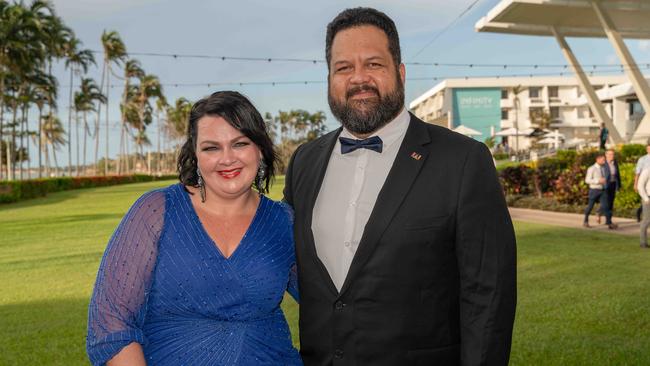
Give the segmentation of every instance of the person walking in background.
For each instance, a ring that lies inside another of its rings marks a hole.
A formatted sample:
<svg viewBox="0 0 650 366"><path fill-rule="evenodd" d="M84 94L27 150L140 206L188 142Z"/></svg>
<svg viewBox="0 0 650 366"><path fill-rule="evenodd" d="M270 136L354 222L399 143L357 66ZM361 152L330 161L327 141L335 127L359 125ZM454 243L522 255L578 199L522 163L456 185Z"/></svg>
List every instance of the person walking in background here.
<svg viewBox="0 0 650 366"><path fill-rule="evenodd" d="M616 193L621 188L621 182L619 166L615 156L615 151L612 149L608 149L605 153L606 163L604 164L605 172L605 193L607 204L606 206L601 205L598 211L598 222L600 225L600 219L601 215L605 215L606 219L606 225L611 229L615 229L619 226L612 222L613 210Z"/></svg>
<svg viewBox="0 0 650 366"><path fill-rule="evenodd" d="M646 147L646 154L638 159L635 169L635 175L634 188L638 193L638 183L639 177L642 171L647 168L650 168L650 139L647 140ZM637 222L641 222L641 216L643 205L641 205L637 210L636 214Z"/></svg>
<svg viewBox="0 0 650 366"><path fill-rule="evenodd" d="M642 201L642 219L640 227L640 244L641 248L648 248L647 233L648 226L650 226L650 196L649 198L650 190L650 168L644 168L638 177L637 185L638 191Z"/></svg>
<svg viewBox="0 0 650 366"><path fill-rule="evenodd" d="M609 132L607 128L605 127L605 123L601 123L601 126L599 132L599 146L600 150L605 150L606 148L606 143L608 138Z"/></svg>
<svg viewBox="0 0 650 366"><path fill-rule="evenodd" d="M606 185L605 159L605 154L599 153L596 157L596 163L588 168L585 180L589 187L588 200L588 204L585 211L583 226L587 228L591 227L588 222L589 216L596 202L600 202L601 206L607 211L607 199L605 189Z"/></svg>

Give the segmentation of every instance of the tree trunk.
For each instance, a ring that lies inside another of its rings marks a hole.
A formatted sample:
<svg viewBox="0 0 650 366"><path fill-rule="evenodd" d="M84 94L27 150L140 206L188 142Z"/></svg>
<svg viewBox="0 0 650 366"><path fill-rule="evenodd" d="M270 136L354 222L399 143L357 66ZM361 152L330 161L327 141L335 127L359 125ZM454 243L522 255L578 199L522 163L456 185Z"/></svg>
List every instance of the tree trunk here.
<svg viewBox="0 0 650 366"><path fill-rule="evenodd" d="M42 179L42 109L43 108L39 107L38 126L38 149L39 153L38 160L38 177Z"/></svg>
<svg viewBox="0 0 650 366"><path fill-rule="evenodd" d="M95 124L95 146L94 163L95 167L94 174L98 176L99 166L99 162L98 158L99 154L99 144L100 136L99 132L100 130L101 108L102 102L101 104L101 100L98 105L97 114ZM100 85L100 93L103 93L106 68L106 60L104 60L104 64L102 69L102 73ZM107 106L108 109L108 103Z"/></svg>
<svg viewBox="0 0 650 366"><path fill-rule="evenodd" d="M106 131L105 150L105 158L104 171L104 175L108 175L109 165L108 163L109 155L109 109L110 103L109 105L110 83L110 76L111 70L110 63L108 63L107 66L106 79L107 83L106 104L106 112L105 127Z"/></svg>
<svg viewBox="0 0 650 366"><path fill-rule="evenodd" d="M20 132L20 145L18 151L18 157L19 175L19 179L22 180L24 179L23 164L24 156L23 149L24 145L25 125L25 110L26 106L24 104L21 109Z"/></svg>
<svg viewBox="0 0 650 366"><path fill-rule="evenodd" d="M73 83L74 78L73 77L73 71L74 67L72 64L70 67L70 83L69 100L68 123L68 176L72 178L72 147L71 149L72 141L72 115L73 107L72 103Z"/></svg>
<svg viewBox="0 0 650 366"><path fill-rule="evenodd" d="M87 136L89 132L89 130L87 122L87 111L83 112L84 123L83 152L83 162L84 176L88 175L87 174L86 163L86 148Z"/></svg>
<svg viewBox="0 0 650 366"><path fill-rule="evenodd" d="M79 120L77 112L75 110L75 120L76 140L76 176L79 177L80 173L80 153L79 126Z"/></svg>

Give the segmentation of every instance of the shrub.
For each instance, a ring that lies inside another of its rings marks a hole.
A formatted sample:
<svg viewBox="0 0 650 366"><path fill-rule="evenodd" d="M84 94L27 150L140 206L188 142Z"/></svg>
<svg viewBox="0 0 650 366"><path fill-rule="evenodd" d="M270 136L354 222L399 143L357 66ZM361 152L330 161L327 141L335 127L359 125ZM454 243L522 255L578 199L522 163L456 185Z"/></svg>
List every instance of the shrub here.
<svg viewBox="0 0 650 366"><path fill-rule="evenodd" d="M584 181L585 175L585 170L577 164L572 167L563 171L559 176L555 182L555 188L554 190L555 196L558 202L568 204L583 204L587 201L588 187Z"/></svg>
<svg viewBox="0 0 650 366"><path fill-rule="evenodd" d="M10 181L0 182L0 203L9 203L44 196L49 193L75 189L98 187L132 183L171 179L178 178L174 175L157 177L158 176L140 175L129 175L127 176L108 176L86 177L69 177L51 178L17 181Z"/></svg>
<svg viewBox="0 0 650 366"><path fill-rule="evenodd" d="M621 188L617 193L615 198L614 207L616 209L632 209L638 207L641 201L639 195L634 191L635 163L624 163L619 165L621 180Z"/></svg>
<svg viewBox="0 0 650 366"><path fill-rule="evenodd" d="M597 149L588 149L590 150L581 151L576 157L575 164L576 164L586 170L590 166L594 164L596 156L605 152Z"/></svg>
<svg viewBox="0 0 650 366"><path fill-rule="evenodd" d="M509 159L509 154L507 153L504 152L500 153L495 153L493 154L493 158L498 161L499 160L504 160Z"/></svg>
<svg viewBox="0 0 650 366"><path fill-rule="evenodd" d="M646 150L645 145L639 144L627 144L622 146L618 154L618 159L619 163L635 163L642 156L646 154Z"/></svg>
<svg viewBox="0 0 650 366"><path fill-rule="evenodd" d="M560 169L565 169L573 165L575 163L578 153L574 150L559 150L556 155L554 159L561 166ZM552 159L554 158L549 158Z"/></svg>
<svg viewBox="0 0 650 366"><path fill-rule="evenodd" d="M521 194L523 195L532 193L531 186L533 173L533 169L525 165L521 164L517 166L506 167L499 172L499 176L504 190L507 194Z"/></svg>

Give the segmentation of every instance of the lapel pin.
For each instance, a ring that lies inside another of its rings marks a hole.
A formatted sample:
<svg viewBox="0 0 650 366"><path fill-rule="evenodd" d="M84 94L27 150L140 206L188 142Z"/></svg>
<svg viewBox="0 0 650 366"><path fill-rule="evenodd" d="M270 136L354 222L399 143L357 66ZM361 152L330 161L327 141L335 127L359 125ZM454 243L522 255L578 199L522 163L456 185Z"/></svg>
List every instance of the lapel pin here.
<svg viewBox="0 0 650 366"><path fill-rule="evenodd" d="M412 158L416 160L420 160L422 156L422 155L419 154L415 152L412 152L410 156Z"/></svg>

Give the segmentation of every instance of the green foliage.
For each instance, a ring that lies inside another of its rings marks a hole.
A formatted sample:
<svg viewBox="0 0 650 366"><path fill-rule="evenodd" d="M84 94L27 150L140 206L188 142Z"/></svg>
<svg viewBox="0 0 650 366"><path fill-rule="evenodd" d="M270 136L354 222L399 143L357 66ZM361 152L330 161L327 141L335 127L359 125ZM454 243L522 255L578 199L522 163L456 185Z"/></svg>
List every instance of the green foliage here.
<svg viewBox="0 0 650 366"><path fill-rule="evenodd" d="M20 201L33 198L46 196L49 193L85 188L99 187L117 185L131 183L145 182L172 179L176 176L167 176L159 177L147 175L129 175L127 176L108 176L86 177L67 177L51 178L17 181L8 181L0 182L0 203L8 203Z"/></svg>
<svg viewBox="0 0 650 366"><path fill-rule="evenodd" d="M588 190L585 181L584 183L585 175L585 171L581 166L575 165L569 169L564 170L555 181L554 194L558 202L569 204L583 204L586 202Z"/></svg>
<svg viewBox="0 0 650 366"><path fill-rule="evenodd" d="M635 167L635 163L624 163L619 165L621 180L621 188L616 194L614 206L617 209L634 209L640 206L641 200L639 195L634 189Z"/></svg>
<svg viewBox="0 0 650 366"><path fill-rule="evenodd" d="M498 161L499 160L505 160L509 158L509 154L504 152L499 153L499 152L493 154L493 158Z"/></svg>
<svg viewBox="0 0 650 366"><path fill-rule="evenodd" d="M618 158L617 156L619 162L631 163L635 163L641 156L646 155L646 149L645 145L641 144L627 144L623 145L618 153Z"/></svg>
<svg viewBox="0 0 650 366"><path fill-rule="evenodd" d="M503 188L507 194L530 194L533 174L533 169L523 164L505 168L500 171L499 175Z"/></svg>

